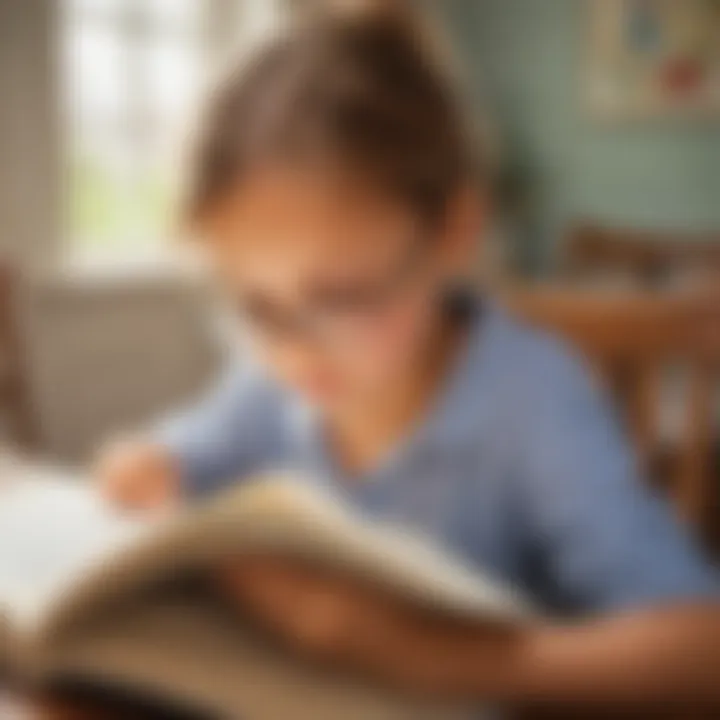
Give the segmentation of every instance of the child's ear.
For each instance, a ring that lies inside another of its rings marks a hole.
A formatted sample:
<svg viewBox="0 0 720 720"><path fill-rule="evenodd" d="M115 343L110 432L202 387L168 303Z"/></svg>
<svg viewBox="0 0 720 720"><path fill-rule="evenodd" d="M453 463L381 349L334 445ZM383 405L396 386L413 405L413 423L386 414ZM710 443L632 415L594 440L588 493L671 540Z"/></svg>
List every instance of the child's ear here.
<svg viewBox="0 0 720 720"><path fill-rule="evenodd" d="M467 185L458 191L448 204L443 233L444 237L443 247L448 271L455 277L464 279L477 277L479 273L480 245L482 241L486 225L486 202L475 186Z"/></svg>

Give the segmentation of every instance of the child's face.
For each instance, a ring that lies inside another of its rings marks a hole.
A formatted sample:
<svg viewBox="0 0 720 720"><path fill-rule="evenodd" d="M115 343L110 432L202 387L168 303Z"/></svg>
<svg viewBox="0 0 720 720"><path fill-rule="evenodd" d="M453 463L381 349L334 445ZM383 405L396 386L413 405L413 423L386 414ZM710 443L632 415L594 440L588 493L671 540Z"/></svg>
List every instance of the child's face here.
<svg viewBox="0 0 720 720"><path fill-rule="evenodd" d="M260 355L280 379L322 406L331 407L361 401L368 393L385 391L415 364L437 321L437 298L460 259L455 239L430 235L402 204L384 202L320 176L278 169L257 173L214 209L205 227L211 265L246 325Z"/></svg>

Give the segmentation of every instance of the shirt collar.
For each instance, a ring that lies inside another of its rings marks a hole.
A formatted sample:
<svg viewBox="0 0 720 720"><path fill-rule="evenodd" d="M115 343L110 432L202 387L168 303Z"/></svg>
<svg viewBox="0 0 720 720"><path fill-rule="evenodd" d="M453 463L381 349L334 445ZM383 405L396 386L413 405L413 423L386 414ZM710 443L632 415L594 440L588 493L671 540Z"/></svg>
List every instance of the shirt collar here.
<svg viewBox="0 0 720 720"><path fill-rule="evenodd" d="M464 345L453 363L433 405L428 408L426 418L421 420L415 437L411 438L411 444L426 448L456 448L477 442L482 427L489 417L488 399L495 375L493 371L502 361L502 353L498 352L508 321L504 312L493 300L477 301L471 313L468 334ZM305 456L313 462L321 462L325 455L320 416L312 406L297 395L293 395L289 404L288 417L291 439Z"/></svg>
<svg viewBox="0 0 720 720"><path fill-rule="evenodd" d="M489 418L491 408L488 402L495 376L493 371L501 360L498 353L507 320L503 312L492 300L484 299L477 302L472 312L467 339L447 377L445 387L441 389L436 405L431 410L426 423L423 440L430 445L446 448L456 448L476 443L483 425Z"/></svg>

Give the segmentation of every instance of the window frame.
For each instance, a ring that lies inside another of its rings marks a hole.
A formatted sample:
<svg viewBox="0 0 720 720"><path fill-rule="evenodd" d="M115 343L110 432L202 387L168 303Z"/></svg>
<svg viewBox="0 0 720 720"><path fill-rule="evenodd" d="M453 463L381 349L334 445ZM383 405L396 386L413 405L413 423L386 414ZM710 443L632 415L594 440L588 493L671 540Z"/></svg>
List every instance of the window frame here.
<svg viewBox="0 0 720 720"><path fill-rule="evenodd" d="M72 236L71 207L73 189L68 179L72 166L73 127L65 105L71 97L68 91L67 65L64 56L58 65L63 71L62 76L56 79L59 84L57 95L59 126L58 133L59 179L60 191L58 221L59 225L57 253L65 276L76 277L91 276L93 284L98 275L115 281L138 277L144 284L155 277L164 281L178 274L186 276L186 263L174 251L171 242L150 238L135 242L129 252L114 247L93 249L80 238ZM269 23L269 16L276 17L284 0L196 0L201 5L196 29L164 26L160 33L190 33L197 34L201 62L211 76L213 67L233 47L243 42L243 35L247 34L249 41ZM132 56L141 58L148 44L158 37L157 27L144 22L143 0L122 0L116 9L98 9L96 21L106 23L120 23L113 31L122 33L123 54L131 57L122 63L130 63ZM73 0L65 0L66 4L58 13L59 52L65 51L67 23L73 20L66 15ZM132 76L139 77L143 75L143 62L137 59L124 77L129 77L128 84L134 86ZM261 8L265 19L258 22L257 8Z"/></svg>

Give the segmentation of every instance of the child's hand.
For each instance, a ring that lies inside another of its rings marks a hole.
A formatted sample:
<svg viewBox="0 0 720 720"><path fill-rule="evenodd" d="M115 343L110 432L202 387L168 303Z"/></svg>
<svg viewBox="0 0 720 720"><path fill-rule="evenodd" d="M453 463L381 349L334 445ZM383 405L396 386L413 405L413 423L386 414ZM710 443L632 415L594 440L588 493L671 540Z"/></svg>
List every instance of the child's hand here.
<svg viewBox="0 0 720 720"><path fill-rule="evenodd" d="M149 444L126 442L113 445L101 453L95 472L102 494L113 503L128 509L146 510L157 509L171 504L179 500L179 477L171 458L162 449Z"/></svg>
<svg viewBox="0 0 720 720"><path fill-rule="evenodd" d="M394 599L350 579L311 569L291 562L268 558L247 558L232 563L221 570L219 577L221 587L232 599L298 651L331 664L338 664L370 674L383 681L414 692L461 696L476 692L492 694L495 690L493 678L500 666L513 655L520 639L519 633L480 628L468 633L466 628L413 611ZM478 672L488 684L488 688L479 688L475 678Z"/></svg>
<svg viewBox="0 0 720 720"><path fill-rule="evenodd" d="M298 650L330 660L341 659L358 652L371 653L370 642L388 642L388 625L393 625L397 619L395 607L379 595L360 588L348 582L292 563L270 558L244 558L222 569L219 578L221 587L233 601L238 602L260 621Z"/></svg>

